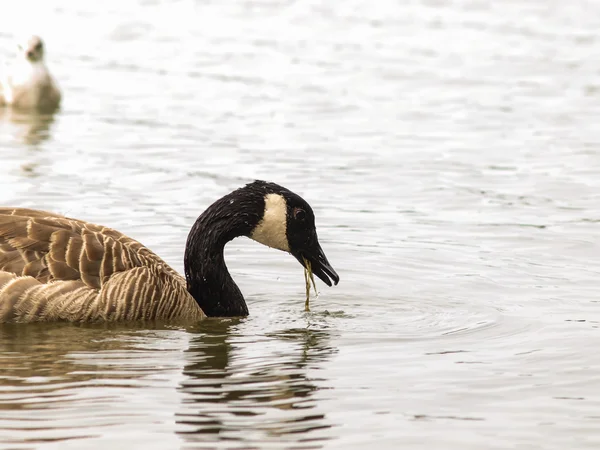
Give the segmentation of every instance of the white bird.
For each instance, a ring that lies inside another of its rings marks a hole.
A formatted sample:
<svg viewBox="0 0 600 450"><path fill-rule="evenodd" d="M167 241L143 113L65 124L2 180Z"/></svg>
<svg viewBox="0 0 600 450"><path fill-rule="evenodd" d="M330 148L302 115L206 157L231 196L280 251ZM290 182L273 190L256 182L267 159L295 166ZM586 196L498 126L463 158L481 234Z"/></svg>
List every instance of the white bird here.
<svg viewBox="0 0 600 450"><path fill-rule="evenodd" d="M19 45L15 60L7 66L0 77L0 105L5 105L22 110L31 110L43 112L53 112L59 107L61 99L61 93L56 83L44 62L44 44L39 36L31 36Z"/></svg>

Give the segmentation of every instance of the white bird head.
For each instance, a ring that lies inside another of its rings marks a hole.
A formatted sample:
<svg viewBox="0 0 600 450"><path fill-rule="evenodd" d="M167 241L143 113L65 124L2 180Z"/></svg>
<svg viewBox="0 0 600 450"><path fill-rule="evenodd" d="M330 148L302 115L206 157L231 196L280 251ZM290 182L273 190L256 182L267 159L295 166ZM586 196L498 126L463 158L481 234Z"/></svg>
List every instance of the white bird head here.
<svg viewBox="0 0 600 450"><path fill-rule="evenodd" d="M24 58L33 63L35 62L42 61L44 57L44 47L42 39L39 37L34 35L27 38L22 41L17 45L19 53L22 54Z"/></svg>

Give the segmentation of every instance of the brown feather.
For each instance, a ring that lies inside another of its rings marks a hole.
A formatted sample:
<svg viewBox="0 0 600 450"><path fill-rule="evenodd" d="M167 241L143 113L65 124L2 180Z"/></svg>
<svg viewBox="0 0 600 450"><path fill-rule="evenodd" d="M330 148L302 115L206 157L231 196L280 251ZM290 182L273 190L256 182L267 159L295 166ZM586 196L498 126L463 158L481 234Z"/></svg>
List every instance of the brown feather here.
<svg viewBox="0 0 600 450"><path fill-rule="evenodd" d="M42 211L17 208L0 208L0 322L74 321L78 322L103 321L174 319L198 320L204 318L204 314L186 288L185 280L155 254L138 242L113 229Z"/></svg>

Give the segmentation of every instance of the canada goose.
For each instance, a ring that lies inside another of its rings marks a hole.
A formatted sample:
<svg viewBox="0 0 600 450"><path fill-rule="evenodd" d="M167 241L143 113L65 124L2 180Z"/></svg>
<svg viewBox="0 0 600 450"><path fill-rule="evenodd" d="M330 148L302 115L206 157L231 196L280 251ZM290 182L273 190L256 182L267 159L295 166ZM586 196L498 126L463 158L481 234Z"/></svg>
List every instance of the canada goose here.
<svg viewBox="0 0 600 450"><path fill-rule="evenodd" d="M330 286L338 283L339 277L328 261L318 241L313 211L307 202L289 190L274 183L257 180L234 191L213 203L197 219L188 236L184 257L185 277L181 276L160 258L140 243L112 229L44 211L15 208L0 208L0 322L70 321L74 322L181 319L199 320L205 317L246 316L248 311L243 295L227 270L223 253L225 244L238 236L246 236L267 246L291 253L304 267L305 259L311 263L313 273Z"/></svg>
<svg viewBox="0 0 600 450"><path fill-rule="evenodd" d="M42 112L52 112L58 108L61 98L61 93L44 62L44 46L42 40L37 36L31 36L22 43L18 44L18 50L15 60L4 69L0 81L0 103L22 110L36 110Z"/></svg>

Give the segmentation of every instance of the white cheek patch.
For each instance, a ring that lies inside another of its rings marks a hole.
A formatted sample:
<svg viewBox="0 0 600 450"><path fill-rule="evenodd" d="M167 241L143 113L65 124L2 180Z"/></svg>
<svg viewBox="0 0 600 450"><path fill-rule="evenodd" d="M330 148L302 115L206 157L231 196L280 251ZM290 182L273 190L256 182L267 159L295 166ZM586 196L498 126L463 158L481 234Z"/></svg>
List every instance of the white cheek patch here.
<svg viewBox="0 0 600 450"><path fill-rule="evenodd" d="M269 194L265 196L265 207L263 217L252 233L250 237L254 240L264 245L284 251L289 252L290 250L286 232L287 226L287 204L285 198L279 194Z"/></svg>

